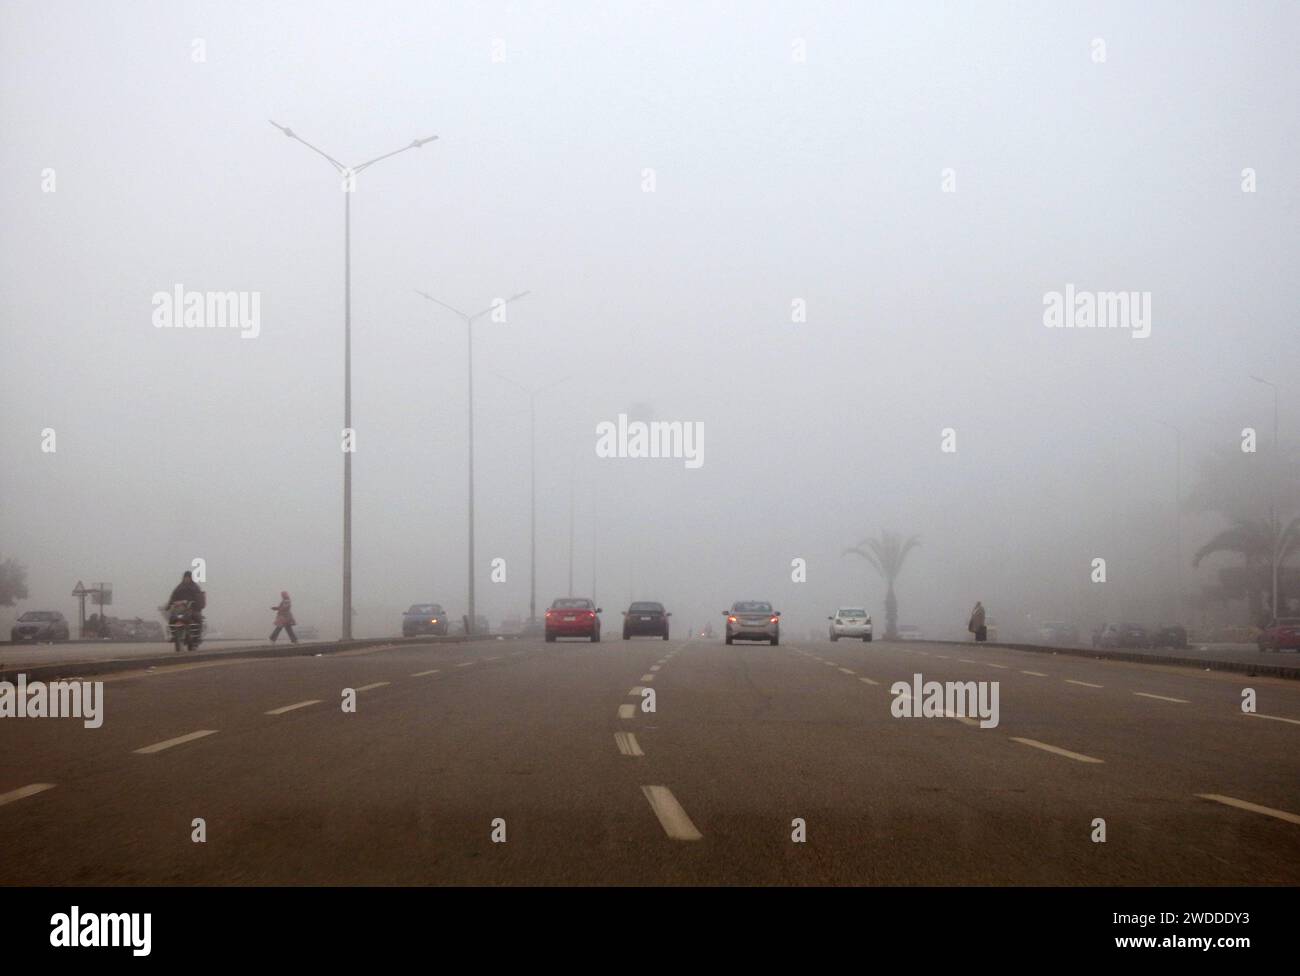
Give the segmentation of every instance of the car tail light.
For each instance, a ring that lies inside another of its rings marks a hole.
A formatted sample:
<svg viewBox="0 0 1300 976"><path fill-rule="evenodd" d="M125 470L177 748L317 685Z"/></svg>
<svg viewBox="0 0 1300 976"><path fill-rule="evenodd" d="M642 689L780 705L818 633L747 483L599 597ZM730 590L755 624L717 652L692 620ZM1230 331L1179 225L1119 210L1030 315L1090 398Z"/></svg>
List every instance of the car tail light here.
<svg viewBox="0 0 1300 976"><path fill-rule="evenodd" d="M587 611L587 616L592 617L590 618L595 618L596 614L595 611Z"/></svg>
<svg viewBox="0 0 1300 976"><path fill-rule="evenodd" d="M776 616L772 616L770 619L771 624L772 623L776 623L778 622L778 618Z"/></svg>
<svg viewBox="0 0 1300 976"><path fill-rule="evenodd" d="M734 615L732 616L728 616L728 622L734 623L738 620L737 619Z"/></svg>

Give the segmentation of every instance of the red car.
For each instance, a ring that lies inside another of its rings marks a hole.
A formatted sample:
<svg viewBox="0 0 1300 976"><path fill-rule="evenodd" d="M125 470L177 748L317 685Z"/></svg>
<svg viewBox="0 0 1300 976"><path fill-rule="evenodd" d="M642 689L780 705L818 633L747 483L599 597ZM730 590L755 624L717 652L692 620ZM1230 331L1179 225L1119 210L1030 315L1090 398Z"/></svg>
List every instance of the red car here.
<svg viewBox="0 0 1300 976"><path fill-rule="evenodd" d="M1287 617L1273 620L1260 634L1258 640L1259 651L1279 651L1283 649L1293 649L1300 650L1300 617Z"/></svg>
<svg viewBox="0 0 1300 976"><path fill-rule="evenodd" d="M603 610L594 605L594 601L584 598L560 598L553 601L551 606L545 613L545 640L552 643L559 637L587 637L593 642L600 642L601 624L598 614Z"/></svg>

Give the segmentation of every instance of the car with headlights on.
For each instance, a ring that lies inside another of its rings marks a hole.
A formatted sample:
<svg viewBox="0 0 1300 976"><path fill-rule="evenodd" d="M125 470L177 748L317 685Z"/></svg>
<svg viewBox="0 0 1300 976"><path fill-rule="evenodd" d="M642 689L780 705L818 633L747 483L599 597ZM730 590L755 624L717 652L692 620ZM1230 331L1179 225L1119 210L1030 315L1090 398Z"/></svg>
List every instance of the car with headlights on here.
<svg viewBox="0 0 1300 976"><path fill-rule="evenodd" d="M633 636L652 636L659 637L663 640L669 640L669 618L672 614L667 612L662 603L651 601L634 601L624 613L622 640L629 640Z"/></svg>
<svg viewBox="0 0 1300 976"><path fill-rule="evenodd" d="M829 638L833 643L842 637L870 642L873 640L873 628L872 619L863 608L841 607L830 617Z"/></svg>
<svg viewBox="0 0 1300 976"><path fill-rule="evenodd" d="M545 613L544 623L545 638L546 642L554 642L560 637L585 637L594 643L601 641L601 622L598 615L602 612L601 608L595 606L594 601L584 598L557 598Z"/></svg>
<svg viewBox="0 0 1300 976"><path fill-rule="evenodd" d="M444 636L449 633L449 622L447 613L441 605L434 603L414 604L403 614L402 631L404 637L429 634Z"/></svg>
<svg viewBox="0 0 1300 976"><path fill-rule="evenodd" d="M729 610L721 611L726 618L725 644L731 645L735 640L756 641L768 641L773 647L780 644L780 611L774 610L768 601L736 601Z"/></svg>

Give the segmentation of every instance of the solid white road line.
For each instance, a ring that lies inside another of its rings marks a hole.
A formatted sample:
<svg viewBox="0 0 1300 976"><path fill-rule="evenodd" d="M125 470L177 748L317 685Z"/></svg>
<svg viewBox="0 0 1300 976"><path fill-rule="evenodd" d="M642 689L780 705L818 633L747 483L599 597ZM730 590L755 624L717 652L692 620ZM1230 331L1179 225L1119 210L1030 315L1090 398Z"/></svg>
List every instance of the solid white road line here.
<svg viewBox="0 0 1300 976"><path fill-rule="evenodd" d="M297 703L270 710L264 713L267 715L278 715L319 703L322 700L308 700Z"/></svg>
<svg viewBox="0 0 1300 976"><path fill-rule="evenodd" d="M1093 688L1103 688L1103 685L1096 684L1073 679L1064 679L1066 683Z"/></svg>
<svg viewBox="0 0 1300 976"><path fill-rule="evenodd" d="M1260 718L1294 724L1300 725L1300 720L1282 717L1268 715L1257 713L1246 713Z"/></svg>
<svg viewBox="0 0 1300 976"><path fill-rule="evenodd" d="M1267 807L1224 795L1212 794L1196 794L1198 797L1248 811L1274 817L1290 823L1300 825L1300 816L1289 812Z"/></svg>
<svg viewBox="0 0 1300 976"><path fill-rule="evenodd" d="M1136 696L1144 697L1159 700L1177 703L1190 703L1190 701L1182 699L1154 694L1139 692L1132 692Z"/></svg>
<svg viewBox="0 0 1300 976"><path fill-rule="evenodd" d="M0 795L0 806L55 788L55 784L41 783L34 783Z"/></svg>
<svg viewBox="0 0 1300 976"><path fill-rule="evenodd" d="M1048 675L1044 673L1034 671L1022 670L1020 673L1033 676L1043 677L1047 677Z"/></svg>
<svg viewBox="0 0 1300 976"><path fill-rule="evenodd" d="M678 840L693 841L702 839L702 835L668 788L664 786L642 786L642 790L666 833L671 839Z"/></svg>
<svg viewBox="0 0 1300 976"><path fill-rule="evenodd" d="M633 733L625 732L615 732L614 736L619 750L622 755L638 757L644 755L642 750Z"/></svg>
<svg viewBox="0 0 1300 976"><path fill-rule="evenodd" d="M621 719L633 719L636 714L636 705L626 704L624 705L620 705L618 711L618 717Z"/></svg>
<svg viewBox="0 0 1300 976"><path fill-rule="evenodd" d="M878 685L879 683L869 678L865 677L860 677L859 680L864 683L870 685Z"/></svg>
<svg viewBox="0 0 1300 976"><path fill-rule="evenodd" d="M1012 741L1017 742L1081 762L1099 764L1104 762L1103 760L1087 756L1027 738L1012 737Z"/></svg>
<svg viewBox="0 0 1300 976"><path fill-rule="evenodd" d="M440 673L440 669L432 669L425 671L414 673L410 676L416 677L425 676Z"/></svg>
<svg viewBox="0 0 1300 976"><path fill-rule="evenodd" d="M390 681L381 681L362 686L354 689L358 693L389 685Z"/></svg>
<svg viewBox="0 0 1300 976"><path fill-rule="evenodd" d="M160 742L135 750L135 754L151 754L216 733L219 730L200 730L191 733Z"/></svg>
<svg viewBox="0 0 1300 976"><path fill-rule="evenodd" d="M854 675L856 672L847 668L841 667L837 670L839 670L843 673L850 675Z"/></svg>

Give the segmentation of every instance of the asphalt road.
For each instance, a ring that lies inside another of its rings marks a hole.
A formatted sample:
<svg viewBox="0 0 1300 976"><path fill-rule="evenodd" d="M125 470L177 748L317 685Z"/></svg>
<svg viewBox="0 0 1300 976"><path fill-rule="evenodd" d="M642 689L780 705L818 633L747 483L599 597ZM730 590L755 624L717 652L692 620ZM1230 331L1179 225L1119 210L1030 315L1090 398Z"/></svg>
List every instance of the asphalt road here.
<svg viewBox="0 0 1300 976"><path fill-rule="evenodd" d="M778 646L618 639L601 643L520 641L371 648L334 655L211 662L106 676L104 725L91 730L75 719L0 718L0 884L627 884L1300 884L1300 682L969 646L797 641ZM894 718L890 685L918 673L927 680L998 681L1000 724L988 729L953 718ZM1243 688L1255 689L1258 714L1242 713ZM340 708L344 688L357 689L355 713ZM653 688L655 711L642 711L642 688ZM194 818L205 820L206 842L192 840ZM1095 819L1105 819L1106 842L1094 843ZM796 818L805 824L806 842L791 840Z"/></svg>

